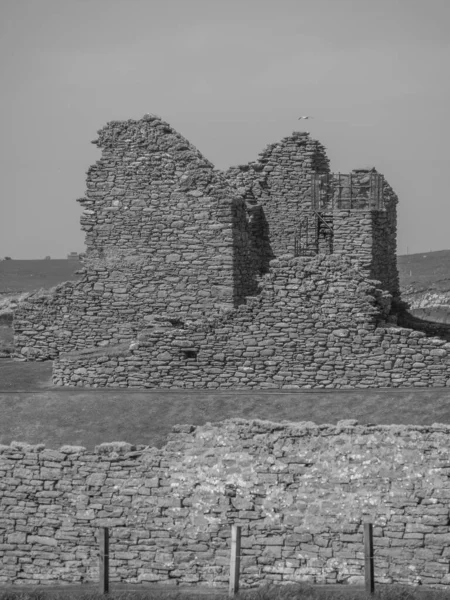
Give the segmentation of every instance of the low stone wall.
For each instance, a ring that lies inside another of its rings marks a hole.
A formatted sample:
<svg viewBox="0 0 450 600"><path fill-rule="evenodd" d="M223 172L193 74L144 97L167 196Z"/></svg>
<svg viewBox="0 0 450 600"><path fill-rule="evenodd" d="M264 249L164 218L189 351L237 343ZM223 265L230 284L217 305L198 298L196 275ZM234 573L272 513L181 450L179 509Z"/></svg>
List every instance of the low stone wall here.
<svg viewBox="0 0 450 600"><path fill-rule="evenodd" d="M363 523L369 520L374 523L375 582L379 583L422 584L448 589L450 582L449 564L450 426L436 424L430 427L357 425L356 421L340 421L337 426L235 419L199 427L188 425L176 426L166 445L159 449L119 442L101 444L92 453L81 447L64 446L55 451L14 441L10 446L0 446L0 583L33 584L92 582L98 580L98 527L110 527L110 580L117 582L153 582L226 586L229 574L231 524L242 526L241 584L243 588L270 582L363 583Z"/></svg>
<svg viewBox="0 0 450 600"><path fill-rule="evenodd" d="M277 389L401 387L429 387L450 385L450 344L445 340L411 329L383 325L383 319L389 314L391 297L377 288L377 282L368 280L358 262L336 255L317 257L313 259L282 257L270 263L270 272L261 280L262 292L258 297L249 298L247 304L216 319L185 322L170 319L170 314L154 319L154 327L142 332L132 344L60 355L54 362L53 381L58 385L164 388Z"/></svg>

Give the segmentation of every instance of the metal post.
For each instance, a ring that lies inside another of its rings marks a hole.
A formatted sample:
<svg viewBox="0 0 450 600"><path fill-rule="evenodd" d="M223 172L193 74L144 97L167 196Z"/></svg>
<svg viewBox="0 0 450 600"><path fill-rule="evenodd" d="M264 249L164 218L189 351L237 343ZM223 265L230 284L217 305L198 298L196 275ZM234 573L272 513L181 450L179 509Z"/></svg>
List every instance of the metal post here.
<svg viewBox="0 0 450 600"><path fill-rule="evenodd" d="M230 576L229 587L229 597L233 597L238 592L239 588L240 557L241 530L241 526L232 525L231 550Z"/></svg>
<svg viewBox="0 0 450 600"><path fill-rule="evenodd" d="M366 593L373 594L374 592L374 574L373 551L373 527L372 523L364 523L364 543L365 565L365 589Z"/></svg>
<svg viewBox="0 0 450 600"><path fill-rule="evenodd" d="M107 594L109 591L109 535L108 528L102 526L99 533L99 565L100 585L99 590L101 594Z"/></svg>

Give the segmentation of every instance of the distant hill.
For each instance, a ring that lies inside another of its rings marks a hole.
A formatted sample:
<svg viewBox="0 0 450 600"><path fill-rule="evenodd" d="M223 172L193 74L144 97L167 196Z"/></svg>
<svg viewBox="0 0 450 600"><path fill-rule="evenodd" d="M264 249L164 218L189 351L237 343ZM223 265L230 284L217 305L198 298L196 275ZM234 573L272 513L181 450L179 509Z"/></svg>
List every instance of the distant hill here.
<svg viewBox="0 0 450 600"><path fill-rule="evenodd" d="M397 262L399 271L402 299L410 304L410 313L424 320L450 324L450 250L439 251L399 256Z"/></svg>

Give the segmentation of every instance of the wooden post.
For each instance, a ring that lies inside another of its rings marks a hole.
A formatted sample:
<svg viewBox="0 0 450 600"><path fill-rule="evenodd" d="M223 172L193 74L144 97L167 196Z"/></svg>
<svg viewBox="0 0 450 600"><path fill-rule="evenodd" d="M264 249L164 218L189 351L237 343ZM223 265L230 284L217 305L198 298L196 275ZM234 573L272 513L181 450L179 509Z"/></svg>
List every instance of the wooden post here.
<svg viewBox="0 0 450 600"><path fill-rule="evenodd" d="M101 594L107 594L109 591L109 533L107 527L100 528L99 543L99 566L100 586L99 590Z"/></svg>
<svg viewBox="0 0 450 600"><path fill-rule="evenodd" d="M373 594L374 592L374 574L373 551L373 527L372 523L364 523L364 543L365 565L365 589L366 593Z"/></svg>
<svg viewBox="0 0 450 600"><path fill-rule="evenodd" d="M232 525L231 550L230 576L229 587L229 597L233 597L237 593L239 589L240 556L241 526Z"/></svg>

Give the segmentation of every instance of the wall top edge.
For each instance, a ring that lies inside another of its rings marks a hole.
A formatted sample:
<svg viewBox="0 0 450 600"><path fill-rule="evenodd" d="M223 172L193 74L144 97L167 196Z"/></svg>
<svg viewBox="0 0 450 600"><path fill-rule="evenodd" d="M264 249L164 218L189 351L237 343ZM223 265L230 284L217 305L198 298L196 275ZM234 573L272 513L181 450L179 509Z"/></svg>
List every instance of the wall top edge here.
<svg viewBox="0 0 450 600"><path fill-rule="evenodd" d="M227 430L231 433L238 430L250 432L256 435L286 432L287 437L317 436L322 434L331 435L349 434L368 435L379 432L399 437L415 432L419 434L441 434L450 435L450 424L440 423L434 423L430 425L402 425L398 424L388 425L369 423L362 425L355 419L339 420L336 425L330 424L318 424L308 421L291 421L285 420L277 422L267 420L235 418L217 422L208 422L204 425L198 426L187 424L174 426L170 435L181 434L189 435L214 430ZM59 450L47 449L43 443L34 445L19 441L12 441L10 445L0 445L0 455L37 453L43 453L46 459L63 460L69 455L87 454L85 455L99 454L111 457L137 458L143 453L158 453L162 450L152 446L134 445L124 441L105 442L95 447L95 451L89 451L83 446L73 446L67 445L61 446Z"/></svg>

